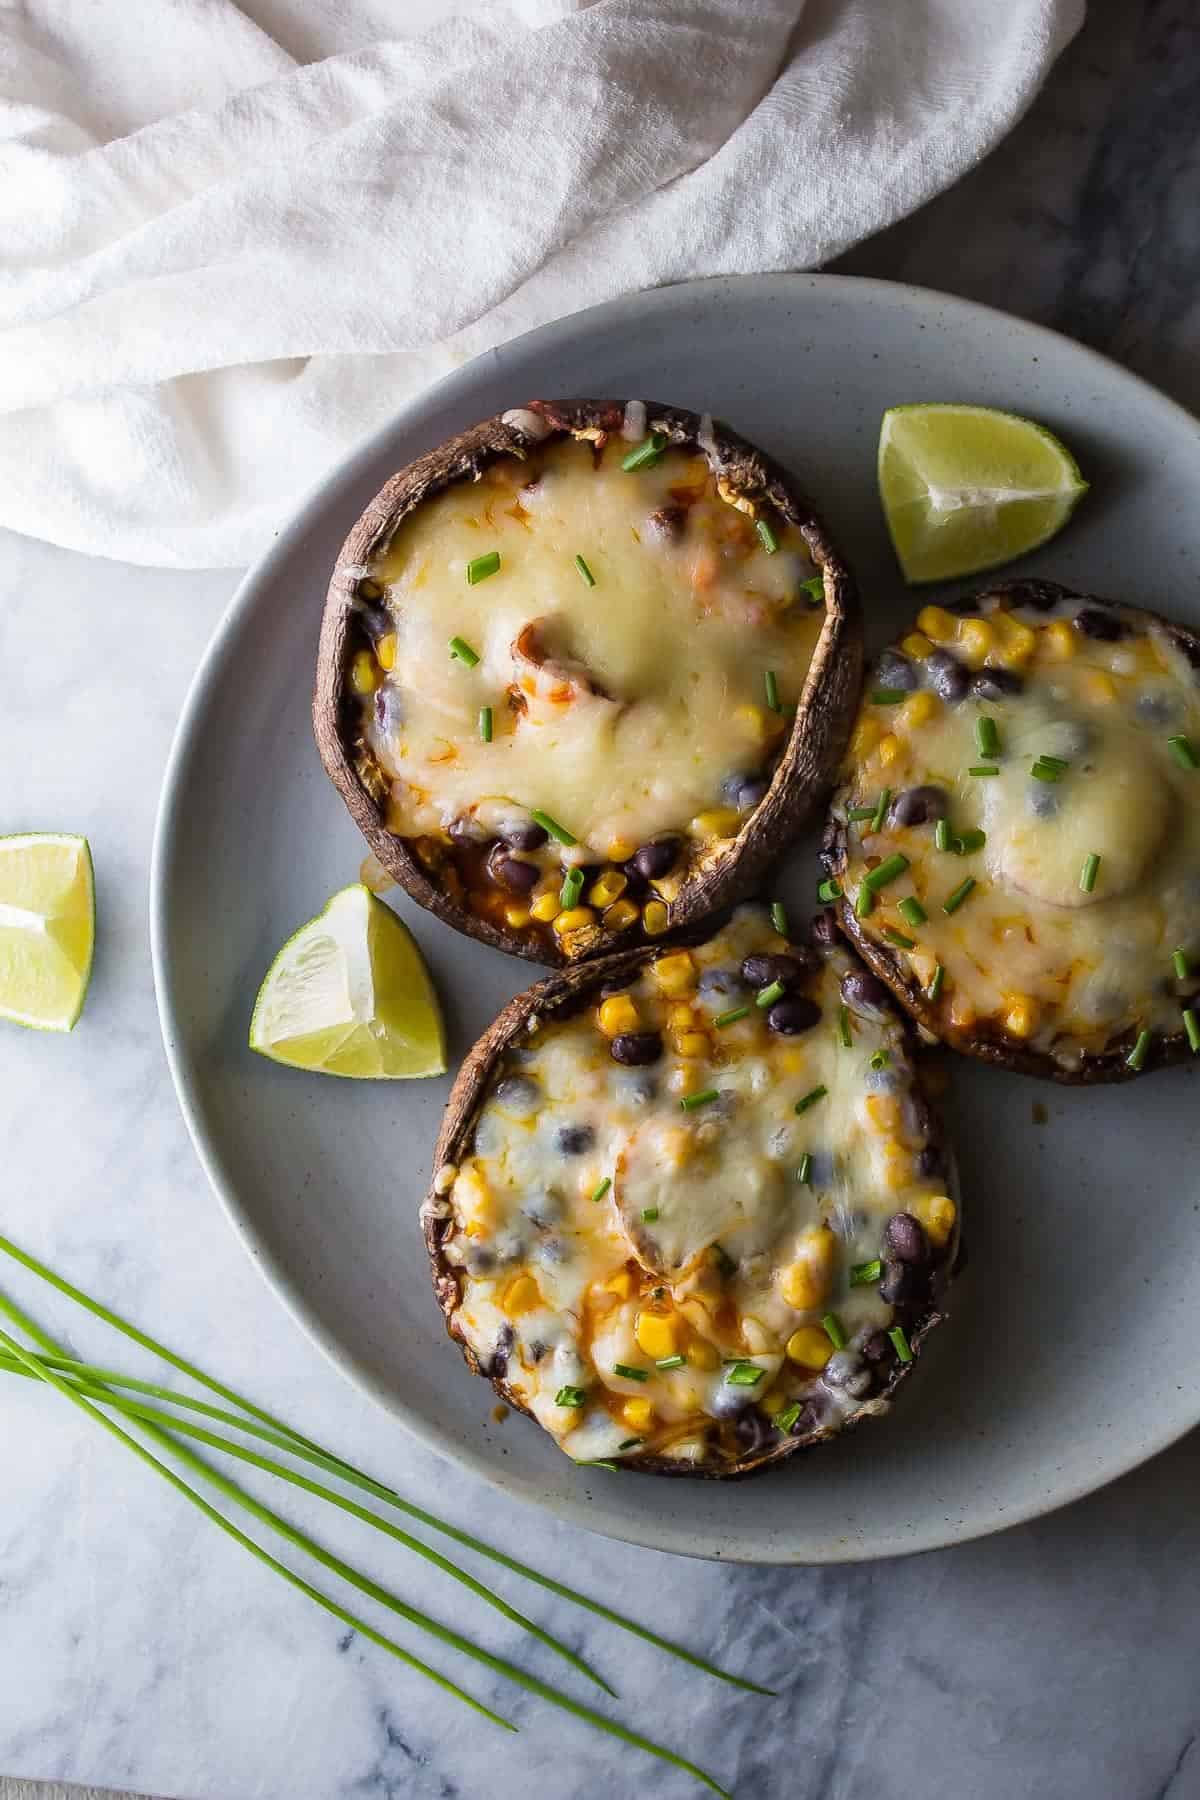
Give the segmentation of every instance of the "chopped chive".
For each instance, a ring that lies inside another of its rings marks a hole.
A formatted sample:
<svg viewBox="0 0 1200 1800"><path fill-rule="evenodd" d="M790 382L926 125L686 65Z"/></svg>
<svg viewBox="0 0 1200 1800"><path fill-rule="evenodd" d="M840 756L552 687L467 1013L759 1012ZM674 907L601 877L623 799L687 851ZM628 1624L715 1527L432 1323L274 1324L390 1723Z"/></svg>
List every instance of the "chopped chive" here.
<svg viewBox="0 0 1200 1800"><path fill-rule="evenodd" d="M477 665L480 659L474 649L461 637L455 636L449 640L449 650L452 658L456 658L469 668Z"/></svg>
<svg viewBox="0 0 1200 1800"><path fill-rule="evenodd" d="M591 1193L590 1198L592 1202L598 1202L602 1200L608 1192L612 1185L611 1178L606 1176L597 1185Z"/></svg>
<svg viewBox="0 0 1200 1800"><path fill-rule="evenodd" d="M936 965L926 992L929 1001L936 1001L940 996L944 982L945 970L943 966L939 961Z"/></svg>
<svg viewBox="0 0 1200 1800"><path fill-rule="evenodd" d="M844 1349L847 1341L841 1323L836 1314L828 1313L821 1321L823 1329L836 1350Z"/></svg>
<svg viewBox="0 0 1200 1800"><path fill-rule="evenodd" d="M977 885L975 878L969 877L960 884L946 900L943 904L943 912L948 915L953 914L966 900Z"/></svg>
<svg viewBox="0 0 1200 1800"><path fill-rule="evenodd" d="M751 1387L756 1385L763 1377L766 1371L761 1367L748 1361L737 1361L728 1370L725 1377L726 1384Z"/></svg>
<svg viewBox="0 0 1200 1800"><path fill-rule="evenodd" d="M783 983L777 980L758 992L756 996L755 1005L759 1008L767 1009L784 996L786 990Z"/></svg>
<svg viewBox="0 0 1200 1800"><path fill-rule="evenodd" d="M652 466L658 462L667 444L667 435L660 432L654 432L622 459L621 467L624 472L634 472Z"/></svg>
<svg viewBox="0 0 1200 1800"><path fill-rule="evenodd" d="M800 584L800 591L807 596L811 604L816 605L823 603L825 592L824 576L818 575L808 579Z"/></svg>
<svg viewBox="0 0 1200 1800"><path fill-rule="evenodd" d="M1126 1066L1135 1071L1140 1071L1144 1064L1151 1040L1151 1033L1145 1029L1139 1032L1136 1042L1125 1060Z"/></svg>
<svg viewBox="0 0 1200 1800"><path fill-rule="evenodd" d="M775 713L780 713L782 709L780 703L776 672L772 669L767 669L764 673L764 688L767 707Z"/></svg>
<svg viewBox="0 0 1200 1800"><path fill-rule="evenodd" d="M1200 1023L1193 1008L1185 1008L1182 1013L1183 1022L1190 1047L1193 1053L1200 1053Z"/></svg>
<svg viewBox="0 0 1200 1800"><path fill-rule="evenodd" d="M880 1259L875 1259L867 1262L852 1266L850 1270L850 1279L851 1285L869 1285L879 1280L882 1273L882 1263Z"/></svg>
<svg viewBox="0 0 1200 1800"><path fill-rule="evenodd" d="M576 568L586 585L590 588L596 585L595 578L587 562L581 554L575 554L574 561Z"/></svg>
<svg viewBox="0 0 1200 1800"><path fill-rule="evenodd" d="M799 1101L795 1105L794 1110L796 1114L801 1114L810 1108L827 1095L829 1089L824 1085L819 1085L808 1093Z"/></svg>
<svg viewBox="0 0 1200 1800"><path fill-rule="evenodd" d="M794 1402L787 1408L773 1416L772 1423L775 1429L785 1434L789 1432L799 1417L802 1409L799 1402Z"/></svg>
<svg viewBox="0 0 1200 1800"><path fill-rule="evenodd" d="M874 906L874 893L865 880L859 884L854 903L854 911L857 918L861 919L870 915Z"/></svg>
<svg viewBox="0 0 1200 1800"><path fill-rule="evenodd" d="M1170 737L1167 741L1168 747L1179 766L1190 771L1200 768L1200 760L1189 738L1181 734Z"/></svg>
<svg viewBox="0 0 1200 1800"><path fill-rule="evenodd" d="M614 1363L613 1372L619 1377L641 1383L649 1381L649 1370L620 1363Z"/></svg>
<svg viewBox="0 0 1200 1800"><path fill-rule="evenodd" d="M852 1046L849 1009L845 1003L839 1006L838 1029L839 1042L844 1047L848 1048Z"/></svg>
<svg viewBox="0 0 1200 1800"><path fill-rule="evenodd" d="M1172 955L1173 966L1176 977L1181 980L1187 979L1190 973L1190 967L1187 955L1183 948L1177 948Z"/></svg>
<svg viewBox="0 0 1200 1800"><path fill-rule="evenodd" d="M874 1051L869 1060L869 1065L872 1069L877 1071L887 1067L890 1062L890 1054L885 1048Z"/></svg>
<svg viewBox="0 0 1200 1800"><path fill-rule="evenodd" d="M871 704L879 706L889 706L899 704L907 698L907 690L891 687L881 687L872 691L870 696Z"/></svg>
<svg viewBox="0 0 1200 1800"><path fill-rule="evenodd" d="M897 1326L889 1330L888 1335L900 1362L906 1364L913 1361L913 1353L903 1327Z"/></svg>
<svg viewBox="0 0 1200 1800"><path fill-rule="evenodd" d="M1036 779L1049 783L1058 782L1070 765L1060 759L1041 756L1033 762L1030 773Z"/></svg>
<svg viewBox="0 0 1200 1800"><path fill-rule="evenodd" d="M811 1153L805 1152L802 1157L796 1172L796 1181L803 1185L811 1185L812 1161Z"/></svg>
<svg viewBox="0 0 1200 1800"><path fill-rule="evenodd" d="M618 1470L618 1465L607 1459L574 1459L578 1467L596 1467L615 1472Z"/></svg>
<svg viewBox="0 0 1200 1800"><path fill-rule="evenodd" d="M681 1353L677 1353L670 1356L657 1360L655 1365L659 1370L668 1371L687 1365L687 1356Z"/></svg>
<svg viewBox="0 0 1200 1800"><path fill-rule="evenodd" d="M927 921L927 914L919 900L912 896L899 900L898 910L908 923L914 927L918 927Z"/></svg>
<svg viewBox="0 0 1200 1800"><path fill-rule="evenodd" d="M564 910L569 910L575 907L582 892L584 881L583 869L572 866L565 874L560 891L560 901Z"/></svg>
<svg viewBox="0 0 1200 1800"><path fill-rule="evenodd" d="M530 817L560 844L573 848L578 842L577 838L545 812L531 808Z"/></svg>
<svg viewBox="0 0 1200 1800"><path fill-rule="evenodd" d="M915 940L890 927L883 927L882 936L890 943L896 947L905 950L910 950L916 947Z"/></svg>
<svg viewBox="0 0 1200 1800"><path fill-rule="evenodd" d="M1069 760L1047 753L1039 753L1037 760L1064 773L1070 767Z"/></svg>
<svg viewBox="0 0 1200 1800"><path fill-rule="evenodd" d="M1000 772L998 765L992 764L978 764L969 766L967 772L970 777L977 778L984 778L997 777Z"/></svg>
<svg viewBox="0 0 1200 1800"><path fill-rule="evenodd" d="M936 848L940 851L948 851L952 849L952 837L948 819L943 816L936 821L934 839Z"/></svg>
<svg viewBox="0 0 1200 1800"><path fill-rule="evenodd" d="M746 1017L751 1013L750 1005L742 1005L725 1012L717 1016L714 1021L715 1029L724 1029Z"/></svg>
<svg viewBox="0 0 1200 1800"><path fill-rule="evenodd" d="M488 578L498 572L501 566L501 557L499 551L493 550L471 560L467 566L467 580L469 585L474 585Z"/></svg>
<svg viewBox="0 0 1200 1800"><path fill-rule="evenodd" d="M974 730L976 745L981 756L990 761L1000 754L1000 738L995 720L986 714L976 718Z"/></svg>
<svg viewBox="0 0 1200 1800"><path fill-rule="evenodd" d="M710 1103L719 1097L718 1090L709 1088L681 1099L680 1104L681 1109L687 1111L696 1110Z"/></svg>
<svg viewBox="0 0 1200 1800"><path fill-rule="evenodd" d="M767 554L774 554L778 549L778 540L769 522L765 518L761 518L756 521L755 528L758 536Z"/></svg>
<svg viewBox="0 0 1200 1800"><path fill-rule="evenodd" d="M842 897L842 889L839 881L834 878L828 878L818 883L817 894L818 901L823 904L829 904Z"/></svg>
<svg viewBox="0 0 1200 1800"><path fill-rule="evenodd" d="M898 852L891 855L863 877L864 883L873 891L877 891L904 873L910 866L909 859L903 854Z"/></svg>
<svg viewBox="0 0 1200 1800"><path fill-rule="evenodd" d="M871 828L874 833L882 829L887 809L891 801L893 791L886 786L881 792L872 819Z"/></svg>
<svg viewBox="0 0 1200 1800"><path fill-rule="evenodd" d="M771 904L770 915L773 927L781 935L786 937L788 933L788 921L786 911L782 903L777 901Z"/></svg>
<svg viewBox="0 0 1200 1800"><path fill-rule="evenodd" d="M635 1436L622 1441L618 1446L618 1453L626 1451L643 1443L643 1439Z"/></svg>
<svg viewBox="0 0 1200 1800"><path fill-rule="evenodd" d="M975 828L956 836L953 846L955 853L959 855L966 855L971 854L985 845L987 840L985 831L979 828Z"/></svg>
<svg viewBox="0 0 1200 1800"><path fill-rule="evenodd" d="M578 1387L564 1386L557 1391L555 1398L555 1405L575 1409L582 1408L586 1402L586 1390Z"/></svg>
<svg viewBox="0 0 1200 1800"><path fill-rule="evenodd" d="M478 717L478 730L480 739L485 743L491 743L493 739L493 710L491 706L487 706L480 709Z"/></svg>
<svg viewBox="0 0 1200 1800"><path fill-rule="evenodd" d="M656 1222L659 1218L659 1209L656 1207L648 1207L641 1210L641 1220L646 1223L651 1223Z"/></svg>
<svg viewBox="0 0 1200 1800"><path fill-rule="evenodd" d="M875 805L869 806L858 806L847 809L847 818L851 821L859 821L873 819L877 810Z"/></svg>
<svg viewBox="0 0 1200 1800"><path fill-rule="evenodd" d="M1079 878L1079 886L1084 892L1091 893L1094 889L1097 875L1100 865L1101 859L1098 853L1090 853L1084 861Z"/></svg>

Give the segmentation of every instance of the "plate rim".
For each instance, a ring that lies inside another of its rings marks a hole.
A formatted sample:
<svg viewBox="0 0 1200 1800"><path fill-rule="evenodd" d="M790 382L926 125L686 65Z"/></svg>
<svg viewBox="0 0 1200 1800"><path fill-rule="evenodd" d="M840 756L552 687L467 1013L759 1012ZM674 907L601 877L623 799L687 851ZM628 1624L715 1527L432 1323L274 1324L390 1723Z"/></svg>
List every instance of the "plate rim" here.
<svg viewBox="0 0 1200 1800"><path fill-rule="evenodd" d="M382 1407L432 1454L469 1472L503 1494L607 1538L702 1560L766 1566L827 1566L921 1554L977 1540L1048 1515L1102 1489L1168 1449L1200 1423L1200 1413L1183 1425L1169 1425L1100 1468L1052 1492L1035 1489L1026 1505L980 1511L970 1525L932 1513L924 1530L883 1546L858 1539L829 1540L796 1554L783 1545L730 1543L714 1549L661 1525L670 1515L650 1506L601 1524L591 1517L586 1487L562 1501L519 1489L493 1460L438 1433L338 1339L310 1306L301 1287L273 1255L224 1170L218 1147L203 1118L186 1067L186 1032L175 1003L170 957L171 864L180 821L184 776L210 695L219 684L236 629L303 535L322 519L330 486L355 481L398 432L418 427L429 407L467 384L483 359L527 348L535 339L551 353L559 342L605 318L617 328L633 314L686 303L706 291L738 289L750 293L841 290L919 313L951 310L978 328L991 323L1058 354L1060 346L1095 366L1106 382L1130 386L1200 441L1200 421L1157 385L1061 331L971 299L900 281L818 272L712 276L625 294L543 324L475 356L416 395L311 483L263 553L245 570L215 624L187 689L164 768L152 839L148 903L153 981L160 1031L172 1083L196 1156L234 1234L276 1299L340 1375Z"/></svg>

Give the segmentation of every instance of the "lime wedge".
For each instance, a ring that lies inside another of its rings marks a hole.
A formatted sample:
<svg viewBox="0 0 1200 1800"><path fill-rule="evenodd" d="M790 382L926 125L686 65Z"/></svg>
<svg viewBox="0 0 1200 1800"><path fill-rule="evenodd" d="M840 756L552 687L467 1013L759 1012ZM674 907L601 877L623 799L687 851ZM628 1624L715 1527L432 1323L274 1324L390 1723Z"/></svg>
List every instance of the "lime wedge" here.
<svg viewBox="0 0 1200 1800"><path fill-rule="evenodd" d="M1065 525L1088 486L1070 452L1048 429L1016 415L986 407L949 404L912 404L891 408L883 416L878 453L878 482L889 531L906 582L916 584L958 578L1006 563L1045 543Z"/></svg>
<svg viewBox="0 0 1200 1800"><path fill-rule="evenodd" d="M352 1078L402 1079L442 1074L446 1069L444 1031L438 1000L414 939L399 918L364 886L356 884L337 892L318 916L301 927L280 949L258 993L250 1026L249 1047L276 1061L310 1071Z"/></svg>
<svg viewBox="0 0 1200 1800"><path fill-rule="evenodd" d="M94 946L95 910L92 862L87 839L73 835L30 834L0 838L0 1016L28 1027L69 1032L81 1013L90 978Z"/></svg>

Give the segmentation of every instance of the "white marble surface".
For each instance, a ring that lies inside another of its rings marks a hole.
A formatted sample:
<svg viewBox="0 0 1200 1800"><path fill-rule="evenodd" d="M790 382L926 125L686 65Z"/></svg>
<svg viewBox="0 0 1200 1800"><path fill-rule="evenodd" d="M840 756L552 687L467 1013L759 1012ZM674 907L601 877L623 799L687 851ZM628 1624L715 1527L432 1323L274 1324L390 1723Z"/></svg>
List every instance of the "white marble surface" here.
<svg viewBox="0 0 1200 1800"><path fill-rule="evenodd" d="M158 785L174 719L199 653L233 585L228 575L168 575L92 562L9 536L0 541L0 829L86 829L97 857L101 928L95 978L84 1021L69 1040L0 1031L3 1229L179 1347L426 1503L778 1687L775 1702L729 1692L506 1580L502 1589L594 1659L622 1691L622 1717L696 1756L746 1800L1005 1800L1035 1794L1059 1800L1193 1800L1200 1795L1200 1516L1200 1435L1070 1511L983 1543L897 1564L783 1573L688 1563L569 1532L504 1502L424 1453L328 1368L270 1296L231 1235L196 1165L167 1077L154 1010L147 942L146 877ZM488 1677L467 1683L522 1727L513 1738L466 1714L281 1586L53 1396L7 1379L0 1393L0 1774L116 1785L191 1800L505 1800L641 1794L649 1782L668 1800L701 1791ZM1188 0L1101 6L1033 114L986 169L843 266L953 288L1062 326L1139 367L1186 401L1200 397L1196 118L1200 41ZM411 1599L509 1652L518 1638L398 1548L300 1505L287 1510ZM87 1353L132 1362L103 1329L6 1273L10 1289Z"/></svg>

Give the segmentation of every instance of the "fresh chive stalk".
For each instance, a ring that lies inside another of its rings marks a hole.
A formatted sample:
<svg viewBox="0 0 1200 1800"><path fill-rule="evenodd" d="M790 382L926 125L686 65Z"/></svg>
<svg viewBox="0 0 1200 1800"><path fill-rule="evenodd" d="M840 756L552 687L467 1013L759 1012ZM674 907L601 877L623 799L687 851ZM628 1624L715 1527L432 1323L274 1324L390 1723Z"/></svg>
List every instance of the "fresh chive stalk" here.
<svg viewBox="0 0 1200 1800"><path fill-rule="evenodd" d="M891 944L897 948L908 951L916 948L916 941L891 927L883 927L882 936Z"/></svg>
<svg viewBox="0 0 1200 1800"><path fill-rule="evenodd" d="M796 1180L803 1185L811 1185L812 1165L813 1161L811 1153L805 1152L802 1156L796 1172Z"/></svg>
<svg viewBox="0 0 1200 1800"><path fill-rule="evenodd" d="M764 518L759 518L755 524L756 532L765 551L768 555L776 553L779 547L776 535L769 522Z"/></svg>
<svg viewBox="0 0 1200 1800"><path fill-rule="evenodd" d="M880 1279L882 1272L882 1263L879 1258L850 1267L850 1279L851 1285L871 1285Z"/></svg>
<svg viewBox="0 0 1200 1800"><path fill-rule="evenodd" d="M1151 1037L1149 1030L1143 1029L1139 1033L1135 1043L1125 1060L1126 1066L1135 1071L1139 1071L1143 1068L1150 1045Z"/></svg>
<svg viewBox="0 0 1200 1800"><path fill-rule="evenodd" d="M1090 893L1094 890L1101 859L1099 853L1090 853L1083 863L1079 879L1079 885L1082 891Z"/></svg>
<svg viewBox="0 0 1200 1800"><path fill-rule="evenodd" d="M817 890L817 899L822 904L829 904L841 898L843 890L839 881L834 878L828 878L819 882Z"/></svg>
<svg viewBox="0 0 1200 1800"><path fill-rule="evenodd" d="M876 812L876 805L864 806L847 808L847 819L853 822L873 819Z"/></svg>
<svg viewBox="0 0 1200 1800"><path fill-rule="evenodd" d="M872 817L871 826L872 832L880 832L883 827L887 810L892 798L892 790L888 787L884 787L881 792Z"/></svg>
<svg viewBox="0 0 1200 1800"><path fill-rule="evenodd" d="M777 980L759 991L756 996L755 1003L756 1007L763 1009L769 1008L785 995L786 990L783 983Z"/></svg>
<svg viewBox="0 0 1200 1800"><path fill-rule="evenodd" d="M755 1386L761 1381L765 1373L763 1368L751 1362L739 1360L728 1369L725 1378L726 1384L738 1386Z"/></svg>
<svg viewBox="0 0 1200 1800"><path fill-rule="evenodd" d="M687 1111L693 1111L709 1104L719 1097L718 1090L711 1087L681 1099L680 1104L681 1109Z"/></svg>
<svg viewBox="0 0 1200 1800"><path fill-rule="evenodd" d="M501 556L498 550L492 550L469 561L467 565L467 581L469 585L474 585L487 579L499 571L501 564Z"/></svg>
<svg viewBox="0 0 1200 1800"><path fill-rule="evenodd" d="M985 778L996 777L1000 774L999 766L994 764L977 764L969 767L967 772L970 777L977 778Z"/></svg>
<svg viewBox="0 0 1200 1800"><path fill-rule="evenodd" d="M980 828L974 828L956 836L953 846L955 853L959 855L969 855L982 848L986 843L986 832Z"/></svg>
<svg viewBox="0 0 1200 1800"><path fill-rule="evenodd" d="M913 1353L906 1334L902 1327L896 1326L889 1330L888 1335L900 1362L906 1364L913 1361Z"/></svg>
<svg viewBox="0 0 1200 1800"><path fill-rule="evenodd" d="M800 585L800 591L805 594L812 605L818 605L823 603L825 594L825 586L823 576L818 575L804 581Z"/></svg>
<svg viewBox="0 0 1200 1800"><path fill-rule="evenodd" d="M481 708L478 717L478 733L482 742L490 744L493 740L493 709L490 705Z"/></svg>
<svg viewBox="0 0 1200 1800"><path fill-rule="evenodd" d="M886 858L863 877L864 884L873 891L877 892L907 871L910 865L909 860L903 853L896 852Z"/></svg>
<svg viewBox="0 0 1200 1800"><path fill-rule="evenodd" d="M969 876L950 894L943 904L943 912L948 915L953 914L963 905L977 885L975 878Z"/></svg>
<svg viewBox="0 0 1200 1800"><path fill-rule="evenodd" d="M654 432L622 459L621 467L624 472L635 472L652 466L658 463L667 444L667 435L660 432Z"/></svg>
<svg viewBox="0 0 1200 1800"><path fill-rule="evenodd" d="M822 1327L836 1351L844 1349L847 1341L844 1330L838 1317L833 1313L827 1313L822 1320Z"/></svg>
<svg viewBox="0 0 1200 1800"><path fill-rule="evenodd" d="M779 934L786 937L788 933L788 919L784 905L777 901L771 904L770 915L773 927Z"/></svg>
<svg viewBox="0 0 1200 1800"><path fill-rule="evenodd" d="M1041 754L1033 763L1030 772L1033 777L1043 782L1052 783L1060 781L1069 767L1068 763L1062 759Z"/></svg>
<svg viewBox="0 0 1200 1800"><path fill-rule="evenodd" d="M584 557L580 554L576 554L574 558L574 564L581 577L589 588L595 587L596 581L593 573Z"/></svg>
<svg viewBox="0 0 1200 1800"><path fill-rule="evenodd" d="M621 1363L614 1363L613 1372L619 1377L643 1384L649 1380L649 1370Z"/></svg>
<svg viewBox="0 0 1200 1800"><path fill-rule="evenodd" d="M874 892L864 879L860 883L855 896L854 905L855 916L860 919L870 916L874 907Z"/></svg>
<svg viewBox="0 0 1200 1800"><path fill-rule="evenodd" d="M766 704L769 710L779 714L782 710L780 701L776 671L768 668L764 673L764 688Z"/></svg>
<svg viewBox="0 0 1200 1800"><path fill-rule="evenodd" d="M641 1220L646 1223L652 1223L657 1221L660 1215L658 1207L649 1207L641 1210Z"/></svg>
<svg viewBox="0 0 1200 1800"><path fill-rule="evenodd" d="M945 972L944 966L939 961L936 965L927 990L927 998L934 1003L940 996L944 984Z"/></svg>
<svg viewBox="0 0 1200 1800"><path fill-rule="evenodd" d="M899 704L905 700L907 696L906 690L892 687L882 687L872 690L870 697L871 704L878 706L890 706Z"/></svg>
<svg viewBox="0 0 1200 1800"><path fill-rule="evenodd" d="M799 1402L793 1402L790 1406L773 1416L772 1423L775 1429L785 1434L789 1432L799 1417L802 1409Z"/></svg>
<svg viewBox="0 0 1200 1800"><path fill-rule="evenodd" d="M1186 980L1190 973L1190 964L1184 948L1176 948L1171 956L1175 975L1179 980Z"/></svg>
<svg viewBox="0 0 1200 1800"><path fill-rule="evenodd" d="M909 896L900 900L898 904L898 911L911 926L918 927L927 922L927 913L918 899L914 896Z"/></svg>
<svg viewBox="0 0 1200 1800"><path fill-rule="evenodd" d="M988 715L982 715L975 720L975 740L979 755L989 762L1000 754L1000 740L998 728L995 719Z"/></svg>
<svg viewBox="0 0 1200 1800"><path fill-rule="evenodd" d="M1195 1010L1189 1007L1182 1010L1182 1019L1190 1048L1193 1053L1200 1053L1200 1025Z"/></svg>
<svg viewBox="0 0 1200 1800"><path fill-rule="evenodd" d="M544 811L531 808L530 817L555 840L566 847L575 847L578 842L576 837Z"/></svg>
<svg viewBox="0 0 1200 1800"><path fill-rule="evenodd" d="M570 910L576 906L581 895L584 883L583 869L572 866L565 874L560 890L560 900L563 910Z"/></svg>
<svg viewBox="0 0 1200 1800"><path fill-rule="evenodd" d="M845 1048L852 1047L849 1007L844 1003L839 1006L838 1023L838 1036L840 1045Z"/></svg>
<svg viewBox="0 0 1200 1800"><path fill-rule="evenodd" d="M593 1190L590 1197L593 1202L598 1202L603 1199L608 1192L612 1185L611 1178L606 1176L597 1185Z"/></svg>
<svg viewBox="0 0 1200 1800"><path fill-rule="evenodd" d="M555 1396L555 1404L561 1407L572 1409L580 1409L584 1407L587 1399L586 1390L576 1386L561 1386Z"/></svg>
<svg viewBox="0 0 1200 1800"><path fill-rule="evenodd" d="M1194 771L1200 767L1200 759L1189 737L1182 734L1171 736L1167 741L1168 748L1177 764L1185 770Z"/></svg>
<svg viewBox="0 0 1200 1800"><path fill-rule="evenodd" d="M890 1053L885 1049L879 1048L869 1057L869 1065L872 1070L879 1071L887 1067L890 1062Z"/></svg>
<svg viewBox="0 0 1200 1800"><path fill-rule="evenodd" d="M454 636L449 641L449 649L451 657L461 661L466 667L471 668L476 666L480 659L476 651L460 636Z"/></svg>
<svg viewBox="0 0 1200 1800"><path fill-rule="evenodd" d="M670 1356L657 1360L655 1366L662 1371L670 1371L687 1365L687 1356L682 1353L677 1353Z"/></svg>
<svg viewBox="0 0 1200 1800"><path fill-rule="evenodd" d="M717 1016L714 1021L715 1029L724 1029L746 1017L750 1014L752 1008L748 1005L743 1005L727 1011Z"/></svg>
<svg viewBox="0 0 1200 1800"><path fill-rule="evenodd" d="M794 1110L797 1115L801 1114L809 1109L827 1095L829 1089L824 1085L820 1085L810 1091L795 1104Z"/></svg>

